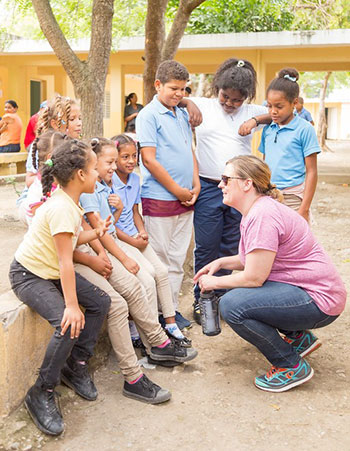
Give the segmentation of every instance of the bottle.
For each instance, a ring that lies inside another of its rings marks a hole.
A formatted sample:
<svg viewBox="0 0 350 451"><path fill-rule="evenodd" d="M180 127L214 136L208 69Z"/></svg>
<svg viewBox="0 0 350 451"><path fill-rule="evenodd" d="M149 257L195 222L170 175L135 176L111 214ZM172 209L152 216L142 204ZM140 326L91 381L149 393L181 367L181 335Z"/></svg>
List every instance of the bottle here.
<svg viewBox="0 0 350 451"><path fill-rule="evenodd" d="M220 334L221 330L220 324L219 305L219 300L213 291L201 293L199 300L200 312L202 330L204 334L210 336L214 336Z"/></svg>

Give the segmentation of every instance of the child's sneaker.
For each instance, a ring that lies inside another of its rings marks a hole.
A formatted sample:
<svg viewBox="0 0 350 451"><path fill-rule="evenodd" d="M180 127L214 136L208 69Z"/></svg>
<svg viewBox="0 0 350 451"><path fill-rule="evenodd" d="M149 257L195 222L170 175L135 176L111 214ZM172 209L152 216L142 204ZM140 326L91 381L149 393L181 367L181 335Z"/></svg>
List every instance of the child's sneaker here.
<svg viewBox="0 0 350 451"><path fill-rule="evenodd" d="M272 367L270 371L266 374L255 378L255 386L260 389L271 392L283 392L304 383L312 378L314 373L312 367L304 360L302 358L296 368L280 368Z"/></svg>
<svg viewBox="0 0 350 451"><path fill-rule="evenodd" d="M170 343L163 347L152 347L150 352L150 356L153 360L160 361L174 361L179 363L183 363L191 360L195 358L199 353L193 348L186 348L181 345L178 340L171 338L169 339Z"/></svg>
<svg viewBox="0 0 350 451"><path fill-rule="evenodd" d="M125 381L123 391L123 395L127 397L151 404L159 404L168 401L171 397L171 393L167 390L162 388L156 384L151 381L144 373L143 375L136 383L130 384Z"/></svg>
<svg viewBox="0 0 350 451"><path fill-rule="evenodd" d="M310 330L306 330L301 332L300 336L296 337L297 338L284 337L284 340L292 345L296 352L302 357L306 356L320 347L322 344L314 334Z"/></svg>

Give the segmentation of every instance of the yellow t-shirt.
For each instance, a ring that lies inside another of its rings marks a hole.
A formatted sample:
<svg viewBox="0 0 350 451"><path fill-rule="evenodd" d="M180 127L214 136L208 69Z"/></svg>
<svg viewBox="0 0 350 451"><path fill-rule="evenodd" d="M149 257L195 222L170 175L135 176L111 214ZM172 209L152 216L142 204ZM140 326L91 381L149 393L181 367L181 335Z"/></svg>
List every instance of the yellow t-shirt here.
<svg viewBox="0 0 350 451"><path fill-rule="evenodd" d="M53 193L50 199L37 209L32 224L15 254L15 259L32 273L44 279L59 279L60 277L58 257L54 243L53 236L60 233L72 233L72 246L75 250L80 229L82 218L84 211L81 207L75 204L71 197L66 194L63 190L58 188Z"/></svg>

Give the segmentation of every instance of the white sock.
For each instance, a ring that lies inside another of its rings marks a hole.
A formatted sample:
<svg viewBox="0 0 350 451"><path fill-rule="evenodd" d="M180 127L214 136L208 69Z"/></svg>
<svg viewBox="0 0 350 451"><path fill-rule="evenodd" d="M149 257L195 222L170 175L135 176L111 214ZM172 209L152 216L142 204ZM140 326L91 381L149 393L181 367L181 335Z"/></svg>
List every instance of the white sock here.
<svg viewBox="0 0 350 451"><path fill-rule="evenodd" d="M176 338L181 340L182 338L183 340L184 336L176 323L165 324L165 328L169 333L170 334Z"/></svg>
<svg viewBox="0 0 350 451"><path fill-rule="evenodd" d="M137 329L134 321L133 320L129 320L129 326L130 334L132 339L136 339L140 338L140 336Z"/></svg>

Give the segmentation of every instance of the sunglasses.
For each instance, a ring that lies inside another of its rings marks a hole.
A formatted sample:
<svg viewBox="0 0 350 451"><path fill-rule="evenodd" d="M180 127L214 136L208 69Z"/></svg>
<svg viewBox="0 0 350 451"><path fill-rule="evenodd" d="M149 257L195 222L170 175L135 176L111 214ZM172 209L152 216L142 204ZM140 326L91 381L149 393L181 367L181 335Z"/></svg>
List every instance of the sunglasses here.
<svg viewBox="0 0 350 451"><path fill-rule="evenodd" d="M224 175L221 176L221 181L225 187L226 186L227 186L229 180L233 179L237 179L244 180L244 178L240 177L232 176L232 177Z"/></svg>

